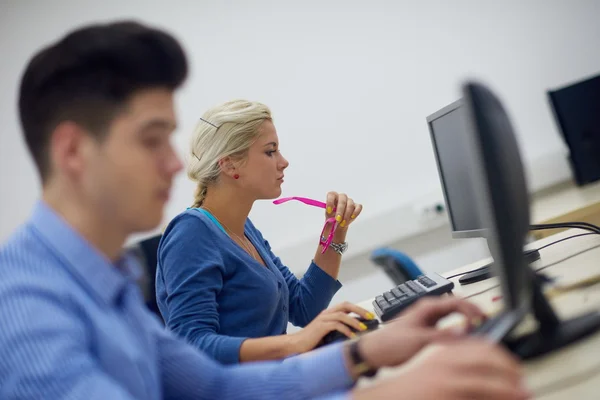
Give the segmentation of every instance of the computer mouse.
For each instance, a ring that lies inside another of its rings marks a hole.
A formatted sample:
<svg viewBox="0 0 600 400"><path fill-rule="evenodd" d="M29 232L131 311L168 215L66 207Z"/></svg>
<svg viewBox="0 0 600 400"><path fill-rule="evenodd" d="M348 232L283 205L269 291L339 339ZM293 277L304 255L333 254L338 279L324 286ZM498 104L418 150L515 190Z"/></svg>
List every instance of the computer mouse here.
<svg viewBox="0 0 600 400"><path fill-rule="evenodd" d="M321 347L333 343L343 341L349 339L346 335L338 331L331 331L323 337L323 338L316 347ZM359 331L352 327L349 327L351 331L359 335L366 333L377 328L379 324L379 320L375 318L370 320L362 317L356 317L357 321L364 323L367 327L367 329L363 331Z"/></svg>

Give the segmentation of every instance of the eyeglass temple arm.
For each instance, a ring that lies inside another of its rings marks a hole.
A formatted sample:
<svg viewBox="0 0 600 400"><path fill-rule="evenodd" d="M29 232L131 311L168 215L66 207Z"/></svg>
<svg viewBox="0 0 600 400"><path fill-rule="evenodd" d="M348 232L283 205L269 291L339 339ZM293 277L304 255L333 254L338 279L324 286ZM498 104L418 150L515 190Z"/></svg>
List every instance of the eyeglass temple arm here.
<svg viewBox="0 0 600 400"><path fill-rule="evenodd" d="M321 208L326 208L326 203L316 200L308 198L302 197L292 196L294 197L281 198L273 201L273 203L277 205L280 204L284 203L291 200L296 200L301 202L305 204ZM334 212L336 210L335 206L334 208Z"/></svg>

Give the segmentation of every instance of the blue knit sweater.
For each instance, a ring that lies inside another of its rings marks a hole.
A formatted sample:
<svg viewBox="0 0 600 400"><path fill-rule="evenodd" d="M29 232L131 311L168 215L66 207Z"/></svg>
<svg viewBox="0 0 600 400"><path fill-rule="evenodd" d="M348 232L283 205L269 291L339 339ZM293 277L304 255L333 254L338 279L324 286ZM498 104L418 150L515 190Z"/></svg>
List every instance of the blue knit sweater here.
<svg viewBox="0 0 600 400"><path fill-rule="evenodd" d="M211 215L199 209L189 209L176 217L165 230L159 246L156 282L157 302L166 324L172 331L222 363L230 364L239 362L239 349L245 339L285 334L288 321L301 328L306 325L328 306L332 298L342 285L312 262L302 279L297 279L272 251L268 243L248 219L245 225L245 233L262 257L267 267L260 264L230 238Z"/></svg>

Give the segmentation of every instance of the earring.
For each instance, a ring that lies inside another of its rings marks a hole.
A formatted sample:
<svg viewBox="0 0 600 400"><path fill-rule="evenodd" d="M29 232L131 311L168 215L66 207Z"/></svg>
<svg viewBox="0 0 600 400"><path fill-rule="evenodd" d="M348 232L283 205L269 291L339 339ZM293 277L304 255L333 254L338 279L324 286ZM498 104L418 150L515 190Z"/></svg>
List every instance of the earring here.
<svg viewBox="0 0 600 400"><path fill-rule="evenodd" d="M239 179L240 176L238 174L234 174L233 178L234 176L234 179L238 180L236 179Z"/></svg>

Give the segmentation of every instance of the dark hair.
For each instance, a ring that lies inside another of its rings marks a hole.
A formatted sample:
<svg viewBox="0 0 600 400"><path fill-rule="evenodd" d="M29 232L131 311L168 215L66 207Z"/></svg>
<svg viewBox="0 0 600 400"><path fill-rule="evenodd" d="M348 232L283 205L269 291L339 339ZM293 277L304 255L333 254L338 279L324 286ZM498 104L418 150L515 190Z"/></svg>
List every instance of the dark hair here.
<svg viewBox="0 0 600 400"><path fill-rule="evenodd" d="M142 89L163 87L174 91L185 81L188 69L185 53L177 40L165 32L130 21L123 21L114 23L90 25L71 32L57 42L37 53L30 61L22 78L19 97L19 112L26 143L44 183L47 177L49 167L48 146L51 133L60 122L68 120L79 124L101 139L112 120L134 93Z"/></svg>

